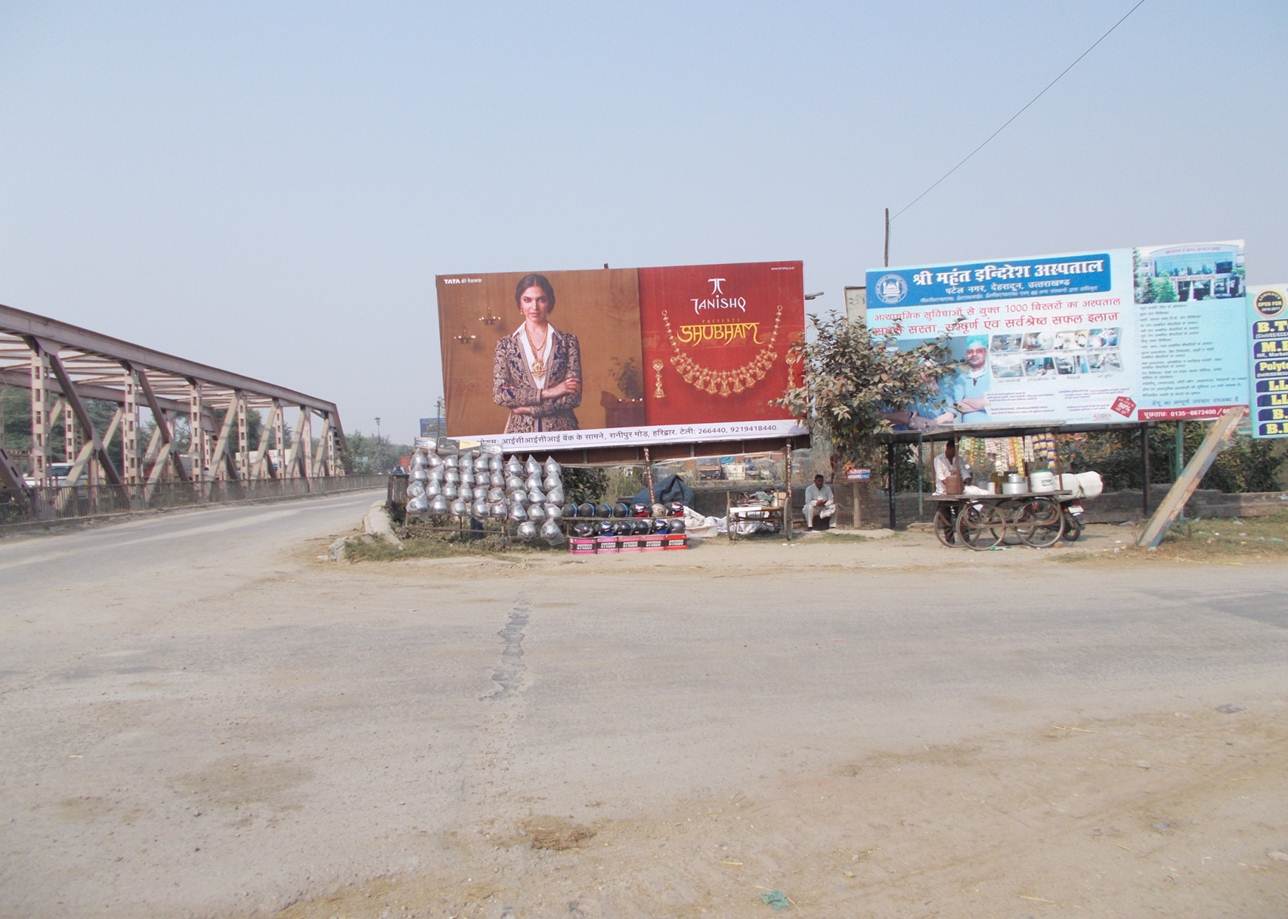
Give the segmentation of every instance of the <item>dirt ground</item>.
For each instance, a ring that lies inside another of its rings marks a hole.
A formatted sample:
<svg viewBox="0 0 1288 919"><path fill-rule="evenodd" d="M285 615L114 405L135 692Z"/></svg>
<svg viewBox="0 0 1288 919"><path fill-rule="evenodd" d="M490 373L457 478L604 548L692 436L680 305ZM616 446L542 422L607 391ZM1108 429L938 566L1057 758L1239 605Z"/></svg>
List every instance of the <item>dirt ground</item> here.
<svg viewBox="0 0 1288 919"><path fill-rule="evenodd" d="M1202 711L1155 712L1118 720L1060 724L1022 733L977 735L964 742L877 753L820 771L787 776L726 794L687 799L628 818L579 821L556 813L487 822L443 835L442 867L373 879L292 904L280 916L753 916L773 913L763 898L780 890L793 913L802 916L1282 916L1288 914L1288 771L1288 713L1276 699L1262 713Z"/></svg>
<svg viewBox="0 0 1288 919"><path fill-rule="evenodd" d="M929 531L858 540L845 535L736 543L713 539L689 551L586 559L553 552L354 563L322 561L327 546L359 516L348 499L313 508L249 509L0 548L7 604L0 612L0 725L9 755L0 759L0 915L303 917L825 917L1288 916L1288 572L1279 557L1205 549L1203 559L1133 552L1128 528L1093 526L1076 546L973 552L940 548Z"/></svg>

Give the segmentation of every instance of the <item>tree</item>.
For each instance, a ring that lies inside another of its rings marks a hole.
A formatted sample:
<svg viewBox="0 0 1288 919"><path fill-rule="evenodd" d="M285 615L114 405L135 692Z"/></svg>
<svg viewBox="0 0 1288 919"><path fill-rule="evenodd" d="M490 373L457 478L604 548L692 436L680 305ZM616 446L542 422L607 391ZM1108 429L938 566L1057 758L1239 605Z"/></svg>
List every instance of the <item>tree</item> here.
<svg viewBox="0 0 1288 919"><path fill-rule="evenodd" d="M794 344L793 350L801 359L803 385L788 390L775 404L785 407L813 430L821 431L829 438L839 459L858 462L870 459L878 434L892 427L882 413L930 399L937 394L939 380L953 371L945 339L924 343L908 351L898 351L894 334L875 339L862 321L849 322L845 316L833 311L825 317L810 316L814 341Z"/></svg>

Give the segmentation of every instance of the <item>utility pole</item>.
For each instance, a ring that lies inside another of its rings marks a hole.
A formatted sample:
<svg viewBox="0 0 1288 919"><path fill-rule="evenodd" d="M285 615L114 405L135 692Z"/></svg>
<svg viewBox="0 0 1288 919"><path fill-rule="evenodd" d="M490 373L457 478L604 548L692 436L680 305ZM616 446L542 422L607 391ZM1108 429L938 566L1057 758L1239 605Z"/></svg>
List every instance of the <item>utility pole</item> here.
<svg viewBox="0 0 1288 919"><path fill-rule="evenodd" d="M884 208L884 232L883 265L889 267L890 230L890 216L889 207Z"/></svg>
<svg viewBox="0 0 1288 919"><path fill-rule="evenodd" d="M444 436L444 420L443 416L444 406L444 399L441 395L436 401L435 434L438 437Z"/></svg>
<svg viewBox="0 0 1288 919"><path fill-rule="evenodd" d="M377 472L382 472L384 469L381 438L381 416L375 416L375 421L377 429L376 444L376 448L374 452L374 461Z"/></svg>

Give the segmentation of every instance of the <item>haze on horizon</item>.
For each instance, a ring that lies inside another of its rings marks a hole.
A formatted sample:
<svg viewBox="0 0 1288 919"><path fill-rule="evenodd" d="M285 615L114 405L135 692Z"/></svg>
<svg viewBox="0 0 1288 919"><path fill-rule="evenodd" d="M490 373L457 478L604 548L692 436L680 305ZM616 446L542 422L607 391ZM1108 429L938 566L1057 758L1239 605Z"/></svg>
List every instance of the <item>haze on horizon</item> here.
<svg viewBox="0 0 1288 919"><path fill-rule="evenodd" d="M882 208L901 209L998 126L1131 7L1129 0L1099 0L1051 9L1007 0L980 4L695 4L431 7L402 2L361 9L293 0L275 5L63 4L8 3L0 7L0 302L336 400L347 431L371 431L379 415L385 435L407 441L441 393L433 276L439 273L804 259L812 309L841 308L842 290L882 260ZM1288 9L1266 0L1222 8L1189 0L1149 0L1075 69L970 162L893 223L892 265L1204 240L1246 239L1250 284L1288 281L1288 235L1284 228L1282 49L1288 44Z"/></svg>

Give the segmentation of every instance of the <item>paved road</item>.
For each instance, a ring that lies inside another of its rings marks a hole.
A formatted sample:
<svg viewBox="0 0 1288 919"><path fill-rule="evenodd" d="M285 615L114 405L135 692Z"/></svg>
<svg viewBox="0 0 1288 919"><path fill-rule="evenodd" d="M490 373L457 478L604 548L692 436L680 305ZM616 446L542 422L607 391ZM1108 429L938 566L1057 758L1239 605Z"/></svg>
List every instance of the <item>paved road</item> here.
<svg viewBox="0 0 1288 919"><path fill-rule="evenodd" d="M1282 754L1288 630L1285 568L1063 566L1035 554L990 556L981 568L942 569L975 558L925 546L716 546L649 559L454 561L399 566L319 564L314 557L333 535L355 526L371 494L146 521L0 546L0 737L0 915L202 915L267 911L378 877L446 871L428 886L463 916L738 914L719 875L759 857L769 873L737 883L748 896L800 854L857 846L855 817L795 825L783 802L803 814L852 762L914 784L925 760L888 759L911 751L999 750L978 784L1037 761L1051 725L1093 724L1074 737L1108 738L1107 724L1198 724L1221 704L1262 719L1238 742L1217 733L1161 742L1175 751L1176 772L1145 771L1168 754L1142 733L1087 754L1079 783L1100 767L1129 769L1121 784L1178 779L1204 757L1233 749L1249 763ZM574 831L571 846L516 846L527 820L633 831L615 867L595 875ZM941 887L965 890L960 858L907 842L899 864L933 861L943 876L913 910L891 905L889 914L993 915L992 900L964 907ZM1046 790L1031 770L1014 783L1023 798L992 803L995 835L1043 825L1075 779ZM890 819L874 820L902 784L863 804L889 851L898 832L951 811L935 790L950 777L935 778ZM685 825L734 801L763 801L760 816L722 827L674 865L657 853L680 849ZM1241 915L1281 915L1286 904L1265 894L1267 879L1222 877L1207 889ZM1134 863L1122 874L1160 905L1177 890ZM379 893L359 886L364 900L303 910L378 916ZM712 875L686 874L694 860L738 843L753 854L717 861ZM1210 844L1256 829L1205 811ZM880 903L904 888L875 878L860 902ZM1260 819L1261 835L1288 834L1283 808ZM846 914L844 892L829 891L815 914ZM1085 833L1129 832L1099 810ZM1019 843L988 870L1003 874L1031 846ZM881 559L922 553L923 565L889 569ZM898 875L904 885L929 884L924 868ZM1061 881L1051 865L1031 865L1032 872ZM1022 912L1031 905L983 886Z"/></svg>

